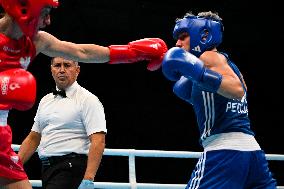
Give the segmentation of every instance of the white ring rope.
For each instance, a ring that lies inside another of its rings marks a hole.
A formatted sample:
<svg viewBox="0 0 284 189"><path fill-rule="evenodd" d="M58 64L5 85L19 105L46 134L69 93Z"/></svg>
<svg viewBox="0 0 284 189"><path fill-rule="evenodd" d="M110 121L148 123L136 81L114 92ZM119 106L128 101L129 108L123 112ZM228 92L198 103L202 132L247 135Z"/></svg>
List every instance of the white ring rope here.
<svg viewBox="0 0 284 189"><path fill-rule="evenodd" d="M94 182L95 188L106 189L163 189L184 189L186 186L186 184L169 184L147 183L136 183L135 157L151 157L182 158L199 158L202 152L182 151L172 151L150 150L146 150L124 149L105 149L103 155L112 156L129 156L129 183L125 183L103 182ZM267 160L284 161L284 155L278 154L266 154ZM32 186L41 188L42 184L40 180L30 180ZM13 151L19 151L21 145L16 145L12 144ZM278 186L277 189L284 189L284 186Z"/></svg>

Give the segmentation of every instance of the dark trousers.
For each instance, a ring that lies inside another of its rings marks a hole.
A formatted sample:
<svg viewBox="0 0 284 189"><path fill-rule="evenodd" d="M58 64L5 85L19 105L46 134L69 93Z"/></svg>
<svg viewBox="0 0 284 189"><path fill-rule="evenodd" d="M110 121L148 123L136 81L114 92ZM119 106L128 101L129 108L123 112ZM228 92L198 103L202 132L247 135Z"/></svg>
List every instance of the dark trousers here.
<svg viewBox="0 0 284 189"><path fill-rule="evenodd" d="M80 154L73 153L62 156L59 156L46 158L41 160L42 162L42 188L45 189L78 189L79 186L84 176L87 164L87 157L88 156Z"/></svg>

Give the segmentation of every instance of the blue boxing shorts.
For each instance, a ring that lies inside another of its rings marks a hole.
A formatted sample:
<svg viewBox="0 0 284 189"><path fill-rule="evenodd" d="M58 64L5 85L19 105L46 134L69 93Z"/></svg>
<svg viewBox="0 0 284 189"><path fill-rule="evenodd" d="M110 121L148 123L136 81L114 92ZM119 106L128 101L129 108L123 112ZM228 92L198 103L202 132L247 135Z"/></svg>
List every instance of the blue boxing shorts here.
<svg viewBox="0 0 284 189"><path fill-rule="evenodd" d="M275 179L273 179L268 167L268 163L265 157L265 153L261 150L253 151L222 150L213 150L211 151L206 151L202 153L196 166L186 187L186 189L276 189L277 185Z"/></svg>

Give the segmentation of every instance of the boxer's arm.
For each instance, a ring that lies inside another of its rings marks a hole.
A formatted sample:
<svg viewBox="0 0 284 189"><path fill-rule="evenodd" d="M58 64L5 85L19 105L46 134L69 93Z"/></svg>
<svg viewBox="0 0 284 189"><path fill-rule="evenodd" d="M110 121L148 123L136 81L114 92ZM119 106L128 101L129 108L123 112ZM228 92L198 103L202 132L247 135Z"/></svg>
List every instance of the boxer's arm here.
<svg viewBox="0 0 284 189"><path fill-rule="evenodd" d="M147 38L134 41L130 42L125 45L112 45L105 47L93 44L76 44L71 42L61 41L52 35L40 30L34 39L34 43L36 47L37 53L42 53L49 56L54 57L62 57L68 59L74 60L79 62L92 63L103 63L107 62L111 64L130 63L140 62L144 60L148 61L147 70L153 71L159 69L161 65L162 61L164 55L167 50L167 46L163 40L158 38Z"/></svg>
<svg viewBox="0 0 284 189"><path fill-rule="evenodd" d="M204 62L192 54L185 50L181 48L177 47L173 47L167 51L163 60L162 66L162 70L165 77L170 80L175 81L179 80L181 76L183 76L189 79L193 82L197 84L202 90L214 93L217 93L222 81L222 75L205 67Z"/></svg>
<svg viewBox="0 0 284 189"><path fill-rule="evenodd" d="M19 150L18 155L21 160L23 164L27 162L34 153L38 147L40 143L41 138L41 134L33 131L32 130L22 143Z"/></svg>
<svg viewBox="0 0 284 189"><path fill-rule="evenodd" d="M239 99L239 100L243 97L244 93L244 91L241 83L240 80L228 64L226 58L222 55L213 51L205 51L200 57L200 58L204 63L205 67L209 68L209 69L214 71L217 72L222 75L222 81L217 93L227 98L234 99Z"/></svg>
<svg viewBox="0 0 284 189"><path fill-rule="evenodd" d="M68 59L74 60L79 62L92 63L104 63L109 61L109 54L110 52L108 47L105 47L93 44L76 44L71 42L63 41L60 40L55 37L47 32L39 31L34 40L34 43L36 47L37 53L37 54L42 53L48 56L53 57L62 57Z"/></svg>
<svg viewBox="0 0 284 189"><path fill-rule="evenodd" d="M241 78L245 88L247 91L247 86L242 74L241 73Z"/></svg>

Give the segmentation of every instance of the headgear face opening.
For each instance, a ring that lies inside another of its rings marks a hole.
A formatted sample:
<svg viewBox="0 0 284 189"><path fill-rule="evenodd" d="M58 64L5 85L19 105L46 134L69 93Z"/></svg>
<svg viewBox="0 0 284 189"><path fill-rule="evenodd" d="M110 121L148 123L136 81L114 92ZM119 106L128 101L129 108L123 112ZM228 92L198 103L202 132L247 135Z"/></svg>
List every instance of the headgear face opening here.
<svg viewBox="0 0 284 189"><path fill-rule="evenodd" d="M45 7L50 6L48 7L53 7L55 8L59 6L59 4L58 0L0 0L0 3L3 8L7 14L9 14L17 23L21 29L24 34L32 38L35 34L38 26L38 22L40 17L41 10Z"/></svg>
<svg viewBox="0 0 284 189"><path fill-rule="evenodd" d="M190 36L190 48L189 52L193 54L198 57L205 51L214 47L217 47L222 41L223 26L221 22L222 21L215 20L208 18L196 16L187 16L177 21L173 31L173 37L177 40L179 35L184 32L187 32Z"/></svg>

